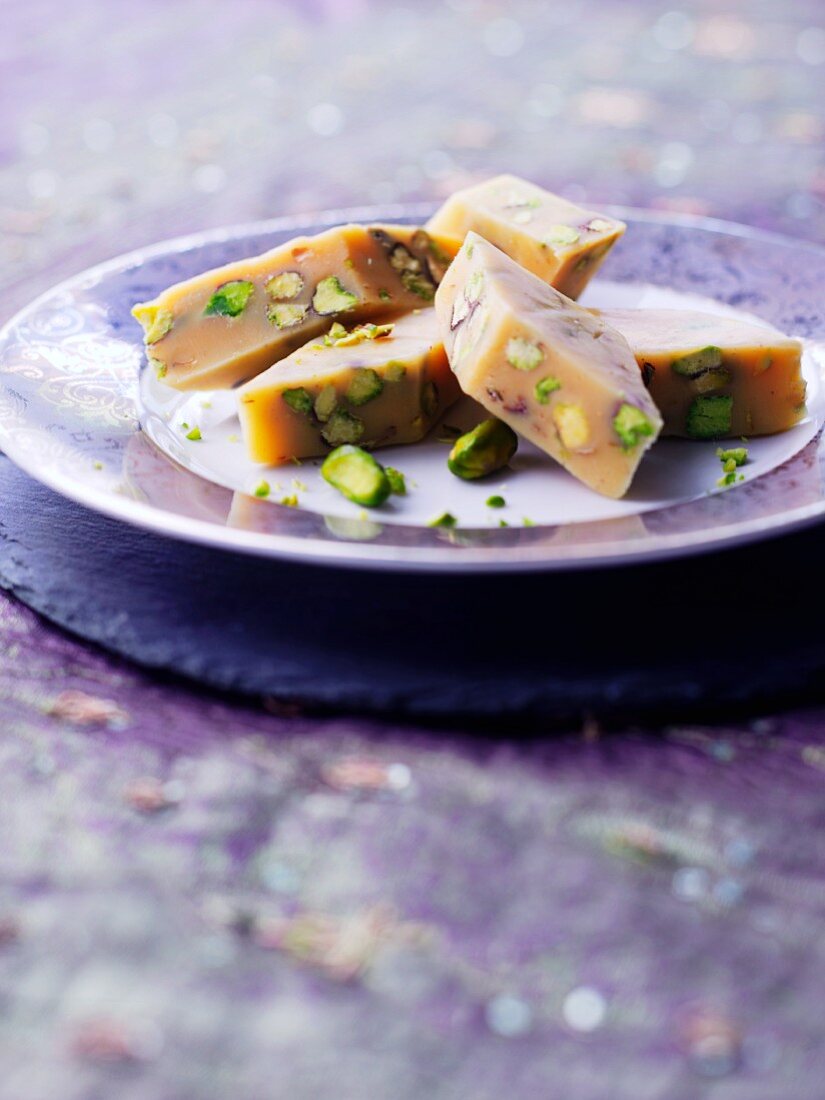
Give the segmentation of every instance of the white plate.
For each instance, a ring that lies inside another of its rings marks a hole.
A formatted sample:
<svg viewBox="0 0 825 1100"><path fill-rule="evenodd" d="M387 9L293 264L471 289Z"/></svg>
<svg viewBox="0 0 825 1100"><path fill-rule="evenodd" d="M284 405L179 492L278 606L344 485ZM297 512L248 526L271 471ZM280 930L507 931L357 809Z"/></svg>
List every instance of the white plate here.
<svg viewBox="0 0 825 1100"><path fill-rule="evenodd" d="M582 300L587 305L699 308L768 322L806 341L804 369L809 388L809 418L788 433L750 441L744 484L719 492L716 444L660 440L645 458L628 497L614 502L590 492L529 444L522 444L510 470L483 483L464 483L448 473L437 429L422 445L382 449L381 458L405 472L412 491L365 516L320 479L317 462L274 470L249 463L239 442L233 393L179 395L144 372L140 389L141 334L128 309L172 282L227 260L258 252L286 238L345 220L412 220L430 211L406 209L336 212L311 223L287 220L181 239L112 261L57 287L15 318L0 334L0 443L25 470L64 494L111 515L182 538L272 556L371 567L474 570L543 569L641 560L700 550L795 527L825 512L817 437L825 412L823 335L825 326L819 291L825 280L825 251L740 227L691 218L666 219L631 211L617 211L629 224L628 232ZM298 510L248 495L265 477L275 498L298 491ZM466 400L447 413L445 422L466 428L478 420L478 410ZM449 531L426 526L445 509L459 518L460 529ZM180 422L200 425L203 441L186 441ZM494 492L505 496L507 508L491 511L484 502ZM137 428L141 405L145 435Z"/></svg>

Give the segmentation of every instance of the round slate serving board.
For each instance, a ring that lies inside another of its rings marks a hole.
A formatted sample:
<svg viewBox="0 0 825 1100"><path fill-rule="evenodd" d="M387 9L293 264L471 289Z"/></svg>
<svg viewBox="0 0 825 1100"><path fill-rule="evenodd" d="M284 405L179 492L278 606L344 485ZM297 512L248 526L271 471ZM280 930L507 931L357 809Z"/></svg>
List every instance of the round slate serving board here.
<svg viewBox="0 0 825 1100"><path fill-rule="evenodd" d="M825 669L819 578L825 531L818 527L782 539L680 561L580 573L489 577L381 574L278 563L177 542L107 519L52 493L0 457L0 585L65 629L149 667L183 675L211 687L296 701L313 707L401 712L418 716L568 720L588 713L611 720L706 713L815 695Z"/></svg>

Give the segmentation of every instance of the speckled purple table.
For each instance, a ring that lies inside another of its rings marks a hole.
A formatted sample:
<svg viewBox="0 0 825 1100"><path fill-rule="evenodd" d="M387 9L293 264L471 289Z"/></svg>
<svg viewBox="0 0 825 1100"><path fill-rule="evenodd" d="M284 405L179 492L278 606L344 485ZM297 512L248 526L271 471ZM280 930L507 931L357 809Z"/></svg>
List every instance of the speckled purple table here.
<svg viewBox="0 0 825 1100"><path fill-rule="evenodd" d="M817 707L723 724L711 707L698 725L676 710L659 729L603 731L586 715L559 735L526 737L503 718L486 731L422 728L353 716L310 717L272 699L241 702L142 672L60 633L12 597L0 598L0 1100L253 1100L273 1096L328 1100L562 1100L821 1100L825 1087L822 1008L825 983L825 711ZM138 244L210 225L346 204L432 197L489 170L517 170L577 197L710 213L825 240L822 91L825 39L819 0L717 0L679 4L464 0L408 6L351 1L143 4L6 0L0 62L0 282L4 315L62 276ZM4 559L25 579L26 549L14 543L0 503Z"/></svg>

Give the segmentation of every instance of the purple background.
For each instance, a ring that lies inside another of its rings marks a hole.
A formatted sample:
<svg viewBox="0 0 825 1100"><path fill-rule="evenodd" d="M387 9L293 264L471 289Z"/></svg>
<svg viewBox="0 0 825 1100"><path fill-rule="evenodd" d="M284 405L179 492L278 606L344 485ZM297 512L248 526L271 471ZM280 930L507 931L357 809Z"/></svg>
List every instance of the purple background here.
<svg viewBox="0 0 825 1100"><path fill-rule="evenodd" d="M285 711L274 701L241 704L141 674L67 638L9 598L0 599L0 1073L1 1100L314 1097L341 1100L531 1098L821 1100L823 1086L825 744L820 711L685 728L676 713L662 730L602 733L589 719L560 737L524 741L504 725L485 738L343 717L322 719ZM5 2L0 40L0 275L4 316L63 276L129 248L203 227L341 205L438 197L466 181L501 169L521 172L577 198L708 213L825 240L825 168L822 156L825 47L821 2L594 3L262 3Z"/></svg>

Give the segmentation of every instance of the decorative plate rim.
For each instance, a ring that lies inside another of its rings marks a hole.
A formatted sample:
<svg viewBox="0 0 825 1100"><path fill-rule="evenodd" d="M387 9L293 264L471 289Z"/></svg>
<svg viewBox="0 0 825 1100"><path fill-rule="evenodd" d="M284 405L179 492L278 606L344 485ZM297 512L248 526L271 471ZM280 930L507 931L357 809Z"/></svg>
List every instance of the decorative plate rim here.
<svg viewBox="0 0 825 1100"><path fill-rule="evenodd" d="M69 499L109 517L166 536L209 547L278 560L372 570L378 568L402 572L459 572L468 573L551 572L640 564L714 551L796 531L825 517L825 499L798 506L780 514L735 521L709 529L656 534L641 542L610 539L584 547L569 545L525 545L493 548L473 547L458 557L455 546L420 547L323 540L310 536L246 531L187 516L89 485L38 464L36 456L18 449L6 423L0 418L0 448L29 476ZM122 253L66 278L39 295L0 326L0 346L12 331L52 297L101 280L108 274L141 266L146 260L249 236L334 225L347 221L393 220L429 216L437 206L433 203L334 208L198 231ZM798 249L825 257L825 246L723 219L607 204L604 208L615 216L665 226L677 226Z"/></svg>

